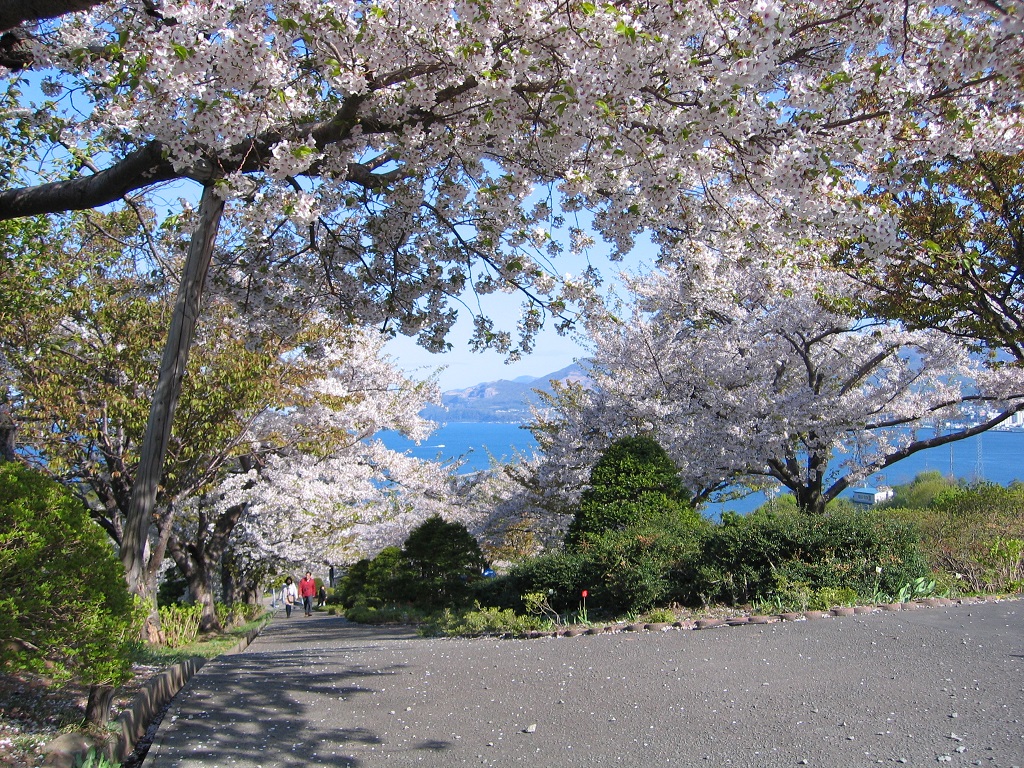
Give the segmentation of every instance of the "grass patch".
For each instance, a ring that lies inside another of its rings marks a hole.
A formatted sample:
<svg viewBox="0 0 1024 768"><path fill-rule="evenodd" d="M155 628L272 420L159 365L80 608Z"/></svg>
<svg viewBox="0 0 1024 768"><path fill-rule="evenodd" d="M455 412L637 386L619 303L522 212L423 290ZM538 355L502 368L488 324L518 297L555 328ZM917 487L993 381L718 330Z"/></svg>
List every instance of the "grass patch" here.
<svg viewBox="0 0 1024 768"><path fill-rule="evenodd" d="M139 657L135 660L141 664L169 666L197 656L209 659L219 656L232 649L250 632L260 628L268 622L272 614L268 611L264 616L222 633L197 637L195 641L179 647L173 648L165 646L142 646L139 651Z"/></svg>

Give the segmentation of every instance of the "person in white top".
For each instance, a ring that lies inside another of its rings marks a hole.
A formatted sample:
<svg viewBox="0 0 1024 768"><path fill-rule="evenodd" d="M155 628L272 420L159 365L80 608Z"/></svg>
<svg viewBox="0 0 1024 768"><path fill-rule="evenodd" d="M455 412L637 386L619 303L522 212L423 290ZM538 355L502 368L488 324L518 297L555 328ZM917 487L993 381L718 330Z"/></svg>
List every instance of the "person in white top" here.
<svg viewBox="0 0 1024 768"><path fill-rule="evenodd" d="M298 601L298 590L291 576L286 578L283 590L284 600L286 613L286 617L290 617L293 605Z"/></svg>

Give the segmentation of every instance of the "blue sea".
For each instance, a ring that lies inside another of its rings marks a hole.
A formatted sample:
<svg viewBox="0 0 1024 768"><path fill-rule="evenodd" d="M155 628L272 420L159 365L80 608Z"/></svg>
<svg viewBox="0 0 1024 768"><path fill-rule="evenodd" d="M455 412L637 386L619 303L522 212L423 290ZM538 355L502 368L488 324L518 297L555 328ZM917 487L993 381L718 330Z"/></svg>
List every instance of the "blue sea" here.
<svg viewBox="0 0 1024 768"><path fill-rule="evenodd" d="M986 480L1004 485L1016 480L1024 480L1024 431L990 431L971 438L917 453L869 478L864 485L900 485L911 481L918 474L925 471L940 471L943 475L970 480ZM530 432L515 424L495 423L460 423L449 424L439 429L424 443L417 445L395 433L383 433L382 438L388 447L425 459L438 459L450 461L461 456L467 459L462 472L471 472L489 468L491 455L498 460L512 460L517 452L530 455L537 445ZM724 509L745 513L759 507L766 499L761 493L721 505L709 505L707 512L716 516Z"/></svg>
<svg viewBox="0 0 1024 768"><path fill-rule="evenodd" d="M517 453L531 454L538 446L530 432L517 424L480 422L454 422L441 427L419 446L395 432L383 432L380 436L387 447L393 450L404 452L421 459L451 461L463 456L466 462L461 471L467 473L488 469L491 464L491 454L498 461L512 461Z"/></svg>

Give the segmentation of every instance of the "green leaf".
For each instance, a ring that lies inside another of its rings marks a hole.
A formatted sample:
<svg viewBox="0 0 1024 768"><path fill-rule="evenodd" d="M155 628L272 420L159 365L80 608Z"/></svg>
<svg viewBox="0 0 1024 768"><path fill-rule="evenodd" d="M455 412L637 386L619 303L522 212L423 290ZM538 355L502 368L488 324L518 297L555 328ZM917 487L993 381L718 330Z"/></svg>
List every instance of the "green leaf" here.
<svg viewBox="0 0 1024 768"><path fill-rule="evenodd" d="M615 28L616 32L624 36L632 43L635 39L637 34L635 28L621 21L617 23Z"/></svg>

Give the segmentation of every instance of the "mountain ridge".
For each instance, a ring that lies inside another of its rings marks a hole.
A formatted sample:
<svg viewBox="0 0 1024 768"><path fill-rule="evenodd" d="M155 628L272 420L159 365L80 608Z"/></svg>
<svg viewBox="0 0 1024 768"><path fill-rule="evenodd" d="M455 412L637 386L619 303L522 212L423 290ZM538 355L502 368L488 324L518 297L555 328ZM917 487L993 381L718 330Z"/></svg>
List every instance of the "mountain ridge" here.
<svg viewBox="0 0 1024 768"><path fill-rule="evenodd" d="M542 400L536 390L550 394L553 390L551 382L578 382L587 385L590 380L582 364L576 362L555 372L536 378L521 376L513 380L500 380L480 383L466 388L450 390L442 393L441 406L427 406L420 414L426 418L441 422L468 422L523 423L531 419L531 406L541 406Z"/></svg>

